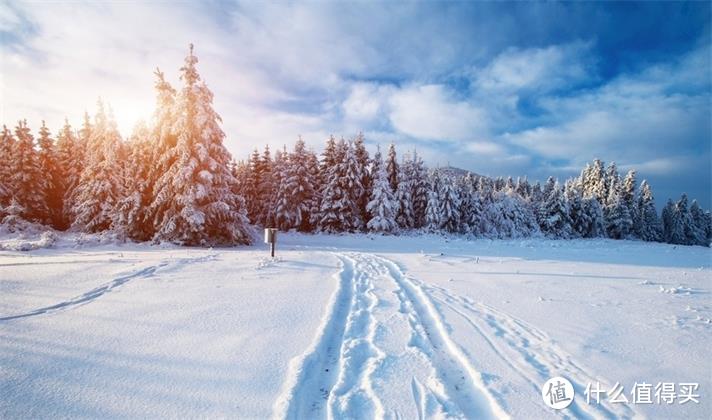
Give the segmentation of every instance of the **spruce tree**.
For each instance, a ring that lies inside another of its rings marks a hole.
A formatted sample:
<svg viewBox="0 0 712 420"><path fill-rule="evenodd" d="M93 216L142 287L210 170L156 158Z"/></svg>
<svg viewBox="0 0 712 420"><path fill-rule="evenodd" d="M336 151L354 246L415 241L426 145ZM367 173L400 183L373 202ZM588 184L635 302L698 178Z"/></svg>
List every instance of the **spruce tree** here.
<svg viewBox="0 0 712 420"><path fill-rule="evenodd" d="M9 205L15 188L12 183L12 169L14 158L13 152L15 148L15 141L6 125L3 125L2 133L0 135L0 211Z"/></svg>
<svg viewBox="0 0 712 420"><path fill-rule="evenodd" d="M605 223L608 236L615 239L624 239L630 234L633 223L627 205L623 200L617 183L613 182L609 185L609 193L604 210Z"/></svg>
<svg viewBox="0 0 712 420"><path fill-rule="evenodd" d="M374 232L391 233L397 230L398 226L395 219L396 214L395 211L396 203L392 194L385 166L380 162L376 163L376 159L380 161L380 152L374 157L374 165L377 169L375 176L370 200L367 206L367 210L371 217L367 224L367 229Z"/></svg>
<svg viewBox="0 0 712 420"><path fill-rule="evenodd" d="M362 188L357 197L356 196L357 205L359 209L361 218L364 222L370 219L366 207L370 200L372 185L372 176L369 170L370 162L369 154L365 147L365 139L363 133L359 132L353 142L355 158L360 168L361 178L360 183Z"/></svg>
<svg viewBox="0 0 712 420"><path fill-rule="evenodd" d="M412 189L413 211L414 228L421 228L425 226L426 222L426 211L428 203L428 172L422 159L418 156L415 150L413 154Z"/></svg>
<svg viewBox="0 0 712 420"><path fill-rule="evenodd" d="M220 126L221 118L212 108L213 94L201 80L196 68L197 60L191 43L189 53L181 70L182 89L176 100L176 128L177 140L174 149L176 158L157 182L153 193L154 205L165 210L154 223L155 231L154 240L175 242L190 245L224 244L228 245L251 242L243 197L233 194L233 187L236 181L229 169L231 156L223 144L225 135Z"/></svg>
<svg viewBox="0 0 712 420"><path fill-rule="evenodd" d="M442 178L441 187L439 194L440 214L440 228L450 233L454 233L458 231L460 226L460 198L458 194L458 191L450 177L446 176Z"/></svg>
<svg viewBox="0 0 712 420"><path fill-rule="evenodd" d="M633 226L637 224L638 213L636 209L636 172L635 170L630 170L626 175L621 186L621 198L624 204L627 208L631 218ZM632 228L630 232L634 233Z"/></svg>
<svg viewBox="0 0 712 420"><path fill-rule="evenodd" d="M11 173L10 182L13 188L12 195L22 211L18 216L29 221L43 222L47 212L44 178L40 164L39 157L35 147L35 141L25 120L20 120L15 130L15 136L14 149L12 155Z"/></svg>
<svg viewBox="0 0 712 420"><path fill-rule="evenodd" d="M697 201L698 200L693 200L690 206L689 212L690 216L690 229L687 231L689 244L708 246L707 239L706 223L705 214Z"/></svg>
<svg viewBox="0 0 712 420"><path fill-rule="evenodd" d="M121 138L115 122L109 118L104 109L103 104L99 101L98 110L87 146L85 164L79 183L74 193L71 211L72 219L72 229L92 233L107 230L111 227L114 209L121 195L121 163L119 159L119 149L121 145Z"/></svg>
<svg viewBox="0 0 712 420"><path fill-rule="evenodd" d="M441 180L439 170L435 169L430 175L429 179L428 198L425 219L425 226L429 231L434 232L439 230L441 226L441 209L440 200Z"/></svg>
<svg viewBox="0 0 712 420"><path fill-rule="evenodd" d="M548 184L544 191L550 191L540 210L539 218L538 222L542 231L553 237L557 238L566 239L571 237L573 233L569 209L563 190L556 180L553 185L549 189Z"/></svg>
<svg viewBox="0 0 712 420"><path fill-rule="evenodd" d="M63 202L63 190L62 181L66 179L66 175L62 170L55 147L54 141L51 137L50 132L43 120L39 133L39 151L38 156L41 173L43 174L43 183L44 193L47 210L44 219L46 223L51 225L56 228L62 228Z"/></svg>
<svg viewBox="0 0 712 420"><path fill-rule="evenodd" d="M397 161L397 157L394 143L390 143L385 164L390 185L393 193L397 192L398 176L399 170Z"/></svg>
<svg viewBox="0 0 712 420"><path fill-rule="evenodd" d="M412 161L408 155L405 155L402 163L399 169L398 181L395 195L396 209L396 220L400 228L405 229L412 229L415 225L415 221L413 207L413 186L414 166Z"/></svg>
<svg viewBox="0 0 712 420"><path fill-rule="evenodd" d="M662 227L656 211L653 194L647 181L643 180L641 183L636 208L637 217L635 218L634 229L636 236L645 241L660 241L662 238Z"/></svg>

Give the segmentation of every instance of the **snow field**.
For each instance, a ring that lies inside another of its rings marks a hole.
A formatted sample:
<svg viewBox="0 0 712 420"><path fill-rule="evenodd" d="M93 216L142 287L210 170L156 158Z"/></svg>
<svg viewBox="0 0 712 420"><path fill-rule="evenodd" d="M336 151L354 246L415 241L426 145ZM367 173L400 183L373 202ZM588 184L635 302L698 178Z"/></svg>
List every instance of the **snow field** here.
<svg viewBox="0 0 712 420"><path fill-rule="evenodd" d="M81 249L62 248L0 254L0 363L3 373L0 418L120 417L375 418L709 418L712 365L707 354L712 341L711 254L708 248L607 240L545 241L472 241L434 236L307 235L282 234L273 261L260 246L232 249L155 248L143 245L97 246ZM606 389L619 381L629 398L632 384L639 382L699 382L700 404L585 404L585 385L597 381ZM540 386L553 375L570 379L577 393L573 405L561 412L552 412L541 401Z"/></svg>

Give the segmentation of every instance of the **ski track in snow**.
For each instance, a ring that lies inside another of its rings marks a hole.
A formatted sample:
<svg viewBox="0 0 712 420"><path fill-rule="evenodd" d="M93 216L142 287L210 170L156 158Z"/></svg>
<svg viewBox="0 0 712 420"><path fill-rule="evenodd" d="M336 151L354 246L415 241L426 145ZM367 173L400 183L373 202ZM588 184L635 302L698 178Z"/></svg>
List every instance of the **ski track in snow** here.
<svg viewBox="0 0 712 420"><path fill-rule="evenodd" d="M563 417L568 417L568 411L578 419L605 418L636 418L644 416L626 404L611 404L603 399L600 405L582 403L586 384L598 382L608 389L613 382L604 380L581 367L545 333L519 319L482 302L478 302L466 297L456 296L446 289L433 285L426 285L414 279L412 280L417 283L428 293L435 302L448 308L461 317L484 339L495 353L514 371L531 384L533 392L539 392L541 384L553 376L564 376L571 382L579 399L574 401L566 411L554 412Z"/></svg>
<svg viewBox="0 0 712 420"><path fill-rule="evenodd" d="M178 267L183 265L207 261L215 259L217 253L205 256L168 261L163 261L157 265L149 266L129 274L117 277L112 280L89 291L68 300L53 305L40 308L24 313L20 314L0 317L0 322L29 317L45 314L49 314L74 308L91 302L124 284L134 279L150 277L158 270L171 265Z"/></svg>
<svg viewBox="0 0 712 420"><path fill-rule="evenodd" d="M275 406L275 417L292 419L307 418L508 418L484 383L481 377L449 335L448 330L432 302L420 285L405 276L396 264L382 257L369 254L337 254L342 266L339 276L340 284L316 343L308 354L292 362L301 366L291 366L283 392Z"/></svg>

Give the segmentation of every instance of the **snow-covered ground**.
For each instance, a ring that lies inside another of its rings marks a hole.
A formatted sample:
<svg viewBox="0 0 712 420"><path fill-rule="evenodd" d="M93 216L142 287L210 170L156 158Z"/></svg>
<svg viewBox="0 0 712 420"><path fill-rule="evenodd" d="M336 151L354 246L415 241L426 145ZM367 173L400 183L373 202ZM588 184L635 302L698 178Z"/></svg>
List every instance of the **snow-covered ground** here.
<svg viewBox="0 0 712 420"><path fill-rule="evenodd" d="M60 238L57 248L0 252L0 418L120 417L139 418L192 417L386 418L491 417L534 419L564 416L579 418L647 417L652 418L709 418L712 414L712 283L712 254L708 248L607 240L550 241L544 240L472 241L434 236L390 237L359 235L329 236L280 234L276 260L270 260L264 244L232 249L207 249L96 244L74 248ZM612 403L602 394L600 404L587 404L584 389L599 382L606 391L618 381L629 401L635 383L699 383L699 403L657 403L653 390L652 404ZM571 407L558 412L548 408L542 399L541 386L553 375L570 379L577 394Z"/></svg>

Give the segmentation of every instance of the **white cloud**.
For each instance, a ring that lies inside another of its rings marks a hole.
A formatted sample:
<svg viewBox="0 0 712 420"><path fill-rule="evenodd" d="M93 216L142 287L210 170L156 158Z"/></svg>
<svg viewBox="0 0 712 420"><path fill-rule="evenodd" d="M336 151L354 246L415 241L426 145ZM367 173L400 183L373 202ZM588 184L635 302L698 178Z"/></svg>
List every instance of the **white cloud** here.
<svg viewBox="0 0 712 420"><path fill-rule="evenodd" d="M420 139L451 141L461 141L487 134L487 117L486 112L465 101L459 101L451 97L442 85L423 85L407 87L396 92L390 97L389 104L391 109L390 114L390 119L394 128L401 132Z"/></svg>
<svg viewBox="0 0 712 420"><path fill-rule="evenodd" d="M539 48L523 49L511 48L498 55L483 69L475 71L474 78L477 87L482 90L505 91L519 91L525 89L541 89L546 90L564 87L569 88L573 85L582 81L589 81L594 76L591 65L591 61L588 57L591 52L591 44L578 42L562 45L552 45L545 48Z"/></svg>

